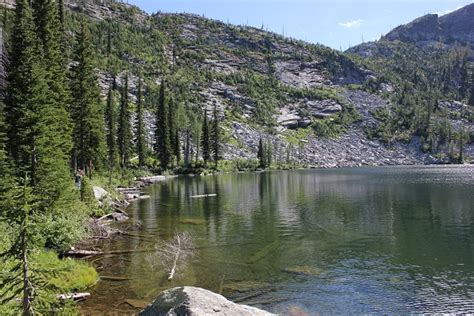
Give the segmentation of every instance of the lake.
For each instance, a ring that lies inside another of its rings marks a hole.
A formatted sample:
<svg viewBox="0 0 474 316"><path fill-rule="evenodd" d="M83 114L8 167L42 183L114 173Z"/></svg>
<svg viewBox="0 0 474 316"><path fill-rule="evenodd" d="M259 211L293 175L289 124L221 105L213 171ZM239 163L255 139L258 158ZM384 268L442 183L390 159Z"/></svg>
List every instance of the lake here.
<svg viewBox="0 0 474 316"><path fill-rule="evenodd" d="M194 285L220 293L232 300L278 313L295 315L385 313L389 314L474 312L474 166L418 166L402 167L283 171L175 178L146 188L151 199L141 200L129 208L130 214L144 225L142 229L102 246L108 250L135 250L130 253L107 255L94 261L103 276L119 276L126 280L101 280L92 292L92 297L81 305L82 312L133 311L132 305L140 305L136 300L150 302L164 289L181 285ZM173 237L175 233L188 231L193 238L196 256L168 283L166 273L160 264L162 258L154 250L156 245ZM216 194L216 196L192 198L204 194Z"/></svg>

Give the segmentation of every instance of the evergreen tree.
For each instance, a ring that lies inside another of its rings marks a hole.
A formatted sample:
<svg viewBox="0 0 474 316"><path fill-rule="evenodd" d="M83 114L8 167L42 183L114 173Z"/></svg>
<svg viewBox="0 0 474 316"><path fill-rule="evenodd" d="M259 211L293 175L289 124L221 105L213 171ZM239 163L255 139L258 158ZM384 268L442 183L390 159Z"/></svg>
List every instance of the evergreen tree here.
<svg viewBox="0 0 474 316"><path fill-rule="evenodd" d="M265 152L264 157L265 155L266 165L267 167L271 167L272 163L273 154L272 151L272 144L269 142L267 142L265 148Z"/></svg>
<svg viewBox="0 0 474 316"><path fill-rule="evenodd" d="M263 169L267 168L266 167L267 160L265 158L265 152L262 138L260 138L259 141L257 156L257 158L259 161L259 167Z"/></svg>
<svg viewBox="0 0 474 316"><path fill-rule="evenodd" d="M15 19L11 37L11 42L9 54L10 58L10 62L7 66L7 80L9 84L7 88L7 92L5 102L5 112L6 118L8 143L7 147L18 168L21 168L30 164L28 131L30 127L26 115L30 109L26 106L30 103L32 95L31 91L37 79L33 75L33 68L39 63L39 58L31 8L26 0L20 0L16 2Z"/></svg>
<svg viewBox="0 0 474 316"><path fill-rule="evenodd" d="M117 140L118 144L120 165L125 168L128 164L130 159L132 144L132 133L130 119L129 101L128 88L128 73L123 80L123 84L121 97L121 101L118 126L118 135Z"/></svg>
<svg viewBox="0 0 474 316"><path fill-rule="evenodd" d="M105 118L107 130L107 137L106 135L107 140L108 156L109 168L114 168L117 163L117 156L116 125L116 120L115 105L113 93L113 88L115 85L115 77L114 82L109 88L105 112Z"/></svg>
<svg viewBox="0 0 474 316"><path fill-rule="evenodd" d="M176 159L176 164L178 165L180 161L180 148L179 135L179 131L176 120L177 120L175 99L170 97L168 104L168 123L170 142L172 154Z"/></svg>
<svg viewBox="0 0 474 316"><path fill-rule="evenodd" d="M9 259L13 260L14 264L9 270L7 275L3 278L0 284L0 304L4 304L16 298L21 299L22 315L34 315L34 305L35 291L40 288L39 283L30 264L30 255L41 246L38 242L34 232L35 225L34 224L35 212L38 212L36 200L29 183L29 179L23 179L23 186L16 186L10 191L10 195L3 196L2 199L7 199L9 205L0 211L0 217L11 227L15 227L15 236L12 236L13 242L7 251L1 254L1 260Z"/></svg>
<svg viewBox="0 0 474 316"><path fill-rule="evenodd" d="M71 110L74 126L73 134L74 144L74 158L77 166L86 172L91 177L93 168L101 165L105 155L104 116L100 102L100 91L94 70L93 57L93 52L91 42L91 35L87 26L83 22L79 32L76 36L76 40L73 59L75 62L71 70L71 81L72 103Z"/></svg>
<svg viewBox="0 0 474 316"><path fill-rule="evenodd" d="M142 89L142 81L139 77L138 87L137 102L137 109L136 132L136 136L137 152L139 160L139 167L143 167L145 164L146 142L145 141L145 129L143 119L143 112Z"/></svg>
<svg viewBox="0 0 474 316"><path fill-rule="evenodd" d="M205 164L206 163L210 160L211 151L210 153L210 136L208 120L207 114L207 110L205 110L204 115L202 127L201 139L202 155Z"/></svg>
<svg viewBox="0 0 474 316"><path fill-rule="evenodd" d="M211 134L211 142L213 159L216 167L217 167L220 155L220 139L219 124L219 120L217 108L217 104L214 104L213 114L213 118Z"/></svg>
<svg viewBox="0 0 474 316"><path fill-rule="evenodd" d="M36 33L39 41L40 49L43 53L43 60L45 68L45 77L53 98L53 105L58 108L64 110L63 116L60 120L62 121L63 135L71 135L72 127L68 111L70 100L67 83L66 66L66 60L62 50L62 46L64 39L59 13L58 5L55 0L36 0L31 3L33 3L33 9L34 21L36 25ZM65 149L72 146L72 139L69 137L64 137Z"/></svg>
<svg viewBox="0 0 474 316"><path fill-rule="evenodd" d="M64 1L62 0L58 0L57 7L58 5L58 15L60 27L59 26L60 36L60 45L62 53L63 53L63 57L65 57L66 45L65 26L65 20Z"/></svg>
<svg viewBox="0 0 474 316"><path fill-rule="evenodd" d="M66 246L70 241L69 236L65 236L64 232L69 232L69 228L74 224L66 220L67 210L76 203L69 167L70 143L70 133L65 133L68 122L67 112L56 103L55 93L47 79L47 74L39 46L35 39L33 19L31 8L25 0L19 0L16 7L14 31L12 35L11 62L8 68L9 85L7 89L6 108L8 147L18 176L26 174L30 175L30 184L35 195L38 199L38 206L45 220L43 229L47 247Z"/></svg>
<svg viewBox="0 0 474 316"><path fill-rule="evenodd" d="M461 127L461 129L459 132L459 151L458 162L459 164L463 164L464 162L464 146L466 142L465 135L465 129L463 124Z"/></svg>
<svg viewBox="0 0 474 316"><path fill-rule="evenodd" d="M470 106L474 106L474 69L473 69L471 74L470 95L468 103Z"/></svg>
<svg viewBox="0 0 474 316"><path fill-rule="evenodd" d="M2 175L0 178L0 196L4 196L4 195L9 188L12 180L12 176L7 153L6 148L7 139L6 138L6 132L5 119L4 106L3 101L0 95L0 174ZM2 201L0 201L0 209L2 205Z"/></svg>
<svg viewBox="0 0 474 316"><path fill-rule="evenodd" d="M168 112L167 101L165 93L166 89L164 79L161 83L157 110L156 111L155 151L159 159L161 166L163 170L167 169L170 163L171 153L170 134L169 125L168 127L169 119Z"/></svg>

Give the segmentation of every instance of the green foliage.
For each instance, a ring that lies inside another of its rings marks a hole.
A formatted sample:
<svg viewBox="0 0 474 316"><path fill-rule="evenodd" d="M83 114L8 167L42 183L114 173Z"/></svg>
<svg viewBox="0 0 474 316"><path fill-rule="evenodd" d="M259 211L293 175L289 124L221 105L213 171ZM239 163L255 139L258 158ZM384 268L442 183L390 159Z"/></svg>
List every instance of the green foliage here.
<svg viewBox="0 0 474 316"><path fill-rule="evenodd" d="M168 99L166 95L166 87L165 82L163 79L161 83L156 113L155 145L155 153L159 159L162 170L166 170L170 163L172 150L171 145L169 123L170 122L169 111Z"/></svg>
<svg viewBox="0 0 474 316"><path fill-rule="evenodd" d="M137 109L136 130L136 137L137 151L139 163L139 167L143 167L145 164L146 155L145 126L144 126L142 94L142 80L140 77L138 82L137 105Z"/></svg>
<svg viewBox="0 0 474 316"><path fill-rule="evenodd" d="M212 157L216 166L217 166L218 162L220 158L220 134L219 119L217 109L217 104L214 105L213 114L213 119L211 123L210 140L211 145Z"/></svg>
<svg viewBox="0 0 474 316"><path fill-rule="evenodd" d="M78 167L85 171L91 177L93 168L97 168L103 165L105 158L105 134L104 115L100 100L100 93L97 79L95 73L91 43L91 36L87 26L82 22L80 30L77 34L73 57L74 63L71 69L71 88L73 101L71 108L71 115L74 125L74 158Z"/></svg>
<svg viewBox="0 0 474 316"><path fill-rule="evenodd" d="M211 154L210 133L209 127L207 110L205 110L203 117L202 129L201 138L202 155L205 165L210 160Z"/></svg>
<svg viewBox="0 0 474 316"><path fill-rule="evenodd" d="M255 119L257 122L266 126L275 126L274 114L276 113L277 109L281 107L282 103L286 100L279 82L273 78L265 77L251 73L242 78L244 84L241 88L242 92L249 97L255 102Z"/></svg>
<svg viewBox="0 0 474 316"><path fill-rule="evenodd" d="M344 105L342 111L332 116L326 118L314 120L311 125L317 137L335 138L346 132L350 125L356 121L360 119L360 117L355 109L346 105L345 107Z"/></svg>
<svg viewBox="0 0 474 316"><path fill-rule="evenodd" d="M116 134L117 132L117 121L116 108L113 89L115 85L115 77L114 82L109 88L106 104L105 115L105 121L107 129L107 134L106 134L108 153L108 158L109 170L117 166L118 154Z"/></svg>
<svg viewBox="0 0 474 316"><path fill-rule="evenodd" d="M130 158L132 150L132 129L131 124L129 104L128 78L128 74L126 74L124 79L123 79L120 105L120 109L118 125L117 139L120 165L123 167L127 167L130 162Z"/></svg>
<svg viewBox="0 0 474 316"><path fill-rule="evenodd" d="M237 172L235 171L244 172L255 171L260 167L259 165L259 161L255 159L251 159L237 158L238 159L228 160L223 160L219 161L218 168L220 170L223 172Z"/></svg>

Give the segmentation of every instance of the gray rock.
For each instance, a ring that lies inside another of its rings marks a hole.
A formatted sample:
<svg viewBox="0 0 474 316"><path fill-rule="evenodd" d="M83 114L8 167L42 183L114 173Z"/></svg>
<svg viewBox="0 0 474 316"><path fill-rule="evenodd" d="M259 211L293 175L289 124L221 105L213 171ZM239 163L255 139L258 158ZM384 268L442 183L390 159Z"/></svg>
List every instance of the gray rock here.
<svg viewBox="0 0 474 316"><path fill-rule="evenodd" d="M178 287L162 292L155 301L139 314L140 316L171 315L232 315L265 316L273 314L256 308L244 305L240 305L229 301L222 296L201 288L191 287L186 286L184 287Z"/></svg>
<svg viewBox="0 0 474 316"><path fill-rule="evenodd" d="M103 201L109 194L106 190L100 187L96 186L94 186L93 189L94 195L97 201Z"/></svg>

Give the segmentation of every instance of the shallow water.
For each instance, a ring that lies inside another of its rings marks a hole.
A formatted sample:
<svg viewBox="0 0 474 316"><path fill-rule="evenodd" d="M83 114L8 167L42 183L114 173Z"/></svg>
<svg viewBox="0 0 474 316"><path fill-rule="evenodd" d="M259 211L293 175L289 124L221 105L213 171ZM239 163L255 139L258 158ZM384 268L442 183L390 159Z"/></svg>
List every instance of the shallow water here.
<svg viewBox="0 0 474 316"><path fill-rule="evenodd" d="M129 279L120 281L101 280L95 288L90 299L81 305L83 313L111 311L134 311L133 305L141 305L132 299L149 302L163 289L181 285L193 285L219 292L233 300L283 314L341 314L386 313L392 314L474 312L474 166L431 166L289 171L222 175L210 177L178 178L146 188L151 199L139 201L128 209L132 216L143 223L143 229L106 245L109 250L144 250L138 252L110 255L95 261L103 276L121 276ZM192 233L198 256L169 283L154 250L155 244L183 231ZM214 197L190 198L201 194L218 194Z"/></svg>

